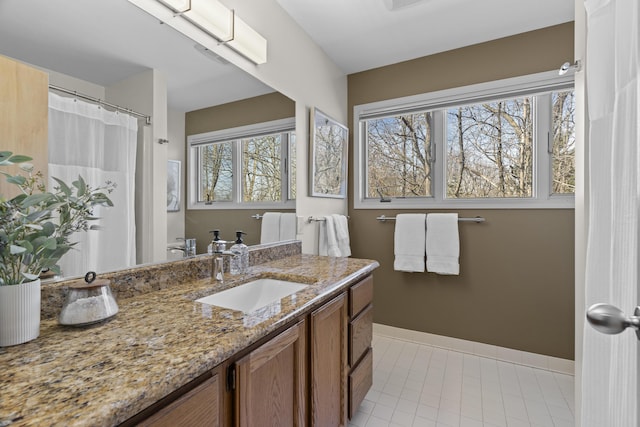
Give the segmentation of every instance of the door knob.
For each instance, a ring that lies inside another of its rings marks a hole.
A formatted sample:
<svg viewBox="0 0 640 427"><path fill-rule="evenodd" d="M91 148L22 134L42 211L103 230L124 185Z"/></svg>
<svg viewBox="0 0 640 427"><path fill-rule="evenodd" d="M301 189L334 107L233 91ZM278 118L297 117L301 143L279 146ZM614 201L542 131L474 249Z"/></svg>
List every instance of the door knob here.
<svg viewBox="0 0 640 427"><path fill-rule="evenodd" d="M592 327L600 332L607 334L617 334L629 327L635 328L637 337L640 341L640 306L636 307L634 311L634 316L627 317L620 309L614 306L602 303L591 305L587 312L587 318Z"/></svg>

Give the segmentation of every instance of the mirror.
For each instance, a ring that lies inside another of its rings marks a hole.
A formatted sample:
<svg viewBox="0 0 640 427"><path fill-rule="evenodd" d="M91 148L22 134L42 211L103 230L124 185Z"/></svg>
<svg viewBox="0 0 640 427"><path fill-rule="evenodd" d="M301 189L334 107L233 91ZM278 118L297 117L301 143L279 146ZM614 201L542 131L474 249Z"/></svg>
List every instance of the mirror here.
<svg viewBox="0 0 640 427"><path fill-rule="evenodd" d="M310 139L311 143L310 156L310 174L311 196L318 197L346 198L348 128L315 108L311 108L311 132Z"/></svg>
<svg viewBox="0 0 640 427"><path fill-rule="evenodd" d="M221 108L242 101L246 103L255 98L278 95L273 89L235 67L152 17L125 0L94 0L87 2L64 0L49 2L34 0L3 0L0 4L0 54L46 70L50 75L50 83L98 98L109 100L109 90L134 77L154 69L158 78L153 84L166 85L168 114L167 123L167 160L179 161L181 165L180 205L178 209L167 213L167 244L176 242L177 237L197 238L199 253L205 252L208 239L208 230L218 225L207 217L207 225L201 225L202 230L192 228L203 220L185 209L187 165L185 141L185 134L210 131L206 128L192 129L186 112L204 111L213 106ZM231 235L234 228L259 228L259 221L250 217L253 213L263 214L263 210L245 211L240 216L231 211L206 211L233 223L225 234ZM166 191L167 182L154 182L153 185ZM136 182L136 198L143 191ZM146 155L138 148L138 159ZM141 119L139 128L148 128ZM136 105L121 105L136 110ZM174 257L163 247L162 252ZM290 103L295 114L294 101ZM161 116L151 120L162 120ZM139 234L142 227L136 227Z"/></svg>

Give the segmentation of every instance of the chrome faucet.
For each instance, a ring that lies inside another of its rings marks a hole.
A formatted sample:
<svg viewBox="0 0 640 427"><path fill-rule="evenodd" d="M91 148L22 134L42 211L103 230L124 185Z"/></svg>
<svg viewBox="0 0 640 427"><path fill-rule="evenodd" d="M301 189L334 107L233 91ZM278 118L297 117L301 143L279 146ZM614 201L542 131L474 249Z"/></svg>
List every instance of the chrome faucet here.
<svg viewBox="0 0 640 427"><path fill-rule="evenodd" d="M177 241L185 241L184 246L171 246L167 248L167 252L168 251L172 253L181 252L183 255L183 257L191 257L196 255L196 239L187 239L180 237L176 238Z"/></svg>
<svg viewBox="0 0 640 427"><path fill-rule="evenodd" d="M227 251L222 251L221 248L222 246L227 244L228 242L219 240L212 242L213 246L213 253L211 269L211 277L216 280L222 283L224 282L224 257L229 257L236 256L235 252Z"/></svg>
<svg viewBox="0 0 640 427"><path fill-rule="evenodd" d="M189 257L197 255L196 254L196 239L194 238L188 238L190 239L185 239L185 256Z"/></svg>

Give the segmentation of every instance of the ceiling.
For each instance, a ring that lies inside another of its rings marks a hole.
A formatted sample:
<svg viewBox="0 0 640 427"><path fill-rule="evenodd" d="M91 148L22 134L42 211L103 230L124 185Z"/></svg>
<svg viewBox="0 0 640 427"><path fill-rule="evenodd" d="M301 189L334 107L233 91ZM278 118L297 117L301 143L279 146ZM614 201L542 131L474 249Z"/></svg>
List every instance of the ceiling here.
<svg viewBox="0 0 640 427"><path fill-rule="evenodd" d="M155 19L125 0L0 0L0 54L51 70L59 72L103 86L108 86L132 75L151 69L156 69L166 75L169 107L178 111L188 111L272 92L274 90L230 64L224 65L204 55L195 49L193 41L185 37L166 25L162 25Z"/></svg>
<svg viewBox="0 0 640 427"><path fill-rule="evenodd" d="M346 74L353 73L508 36L574 20L574 0L321 0L276 0ZM408 6L389 10L391 4Z"/></svg>
<svg viewBox="0 0 640 427"><path fill-rule="evenodd" d="M188 111L272 92L273 90L230 64L224 65L198 52L194 47L194 42L153 18L125 0L0 0L0 54L104 86L108 86L132 75L151 69L160 70L167 78L169 107L179 111ZM347 74L573 20L574 0L422 0L405 8L389 11L384 2L410 3L417 0L277 0L282 6Z"/></svg>

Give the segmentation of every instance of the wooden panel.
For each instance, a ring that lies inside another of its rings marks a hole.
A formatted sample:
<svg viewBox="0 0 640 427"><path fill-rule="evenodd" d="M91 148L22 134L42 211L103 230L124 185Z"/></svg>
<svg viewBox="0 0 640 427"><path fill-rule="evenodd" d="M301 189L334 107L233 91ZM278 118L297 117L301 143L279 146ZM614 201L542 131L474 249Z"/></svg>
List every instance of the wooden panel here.
<svg viewBox="0 0 640 427"><path fill-rule="evenodd" d="M349 327L350 346L349 357L349 364L352 368L371 345L372 339L373 310L373 306L369 305L365 310L360 313L357 317L350 322Z"/></svg>
<svg viewBox="0 0 640 427"><path fill-rule="evenodd" d="M346 413L347 409L346 394L347 328L346 297L344 293L311 314L311 425L323 427L328 426L346 426Z"/></svg>
<svg viewBox="0 0 640 427"><path fill-rule="evenodd" d="M10 151L16 154L23 154L33 157L34 172L39 170L47 178L48 164L48 74L34 68L0 55L0 151ZM8 198L18 194L14 186L6 183L4 177L0 179L0 194ZM17 165L9 168L3 166L3 171L15 174L19 171Z"/></svg>
<svg viewBox="0 0 640 427"><path fill-rule="evenodd" d="M258 426L272 427L305 425L306 413L306 395L304 391L306 386L305 341L306 330L302 321L277 336L238 361L236 365L237 373L236 402L235 408L236 412L235 422L237 426Z"/></svg>
<svg viewBox="0 0 640 427"><path fill-rule="evenodd" d="M369 348L368 352L353 371L349 377L349 418L352 418L364 398L372 385L373 369L372 370L373 357L372 359L373 350Z"/></svg>
<svg viewBox="0 0 640 427"><path fill-rule="evenodd" d="M178 399L139 424L139 426L150 427L173 427L179 425L198 427L213 427L220 426L220 388L219 375L215 374L212 378L210 378Z"/></svg>
<svg viewBox="0 0 640 427"><path fill-rule="evenodd" d="M350 301L349 308L349 316L353 317L373 301L373 276L369 276L351 287L349 291L350 296L349 301Z"/></svg>

